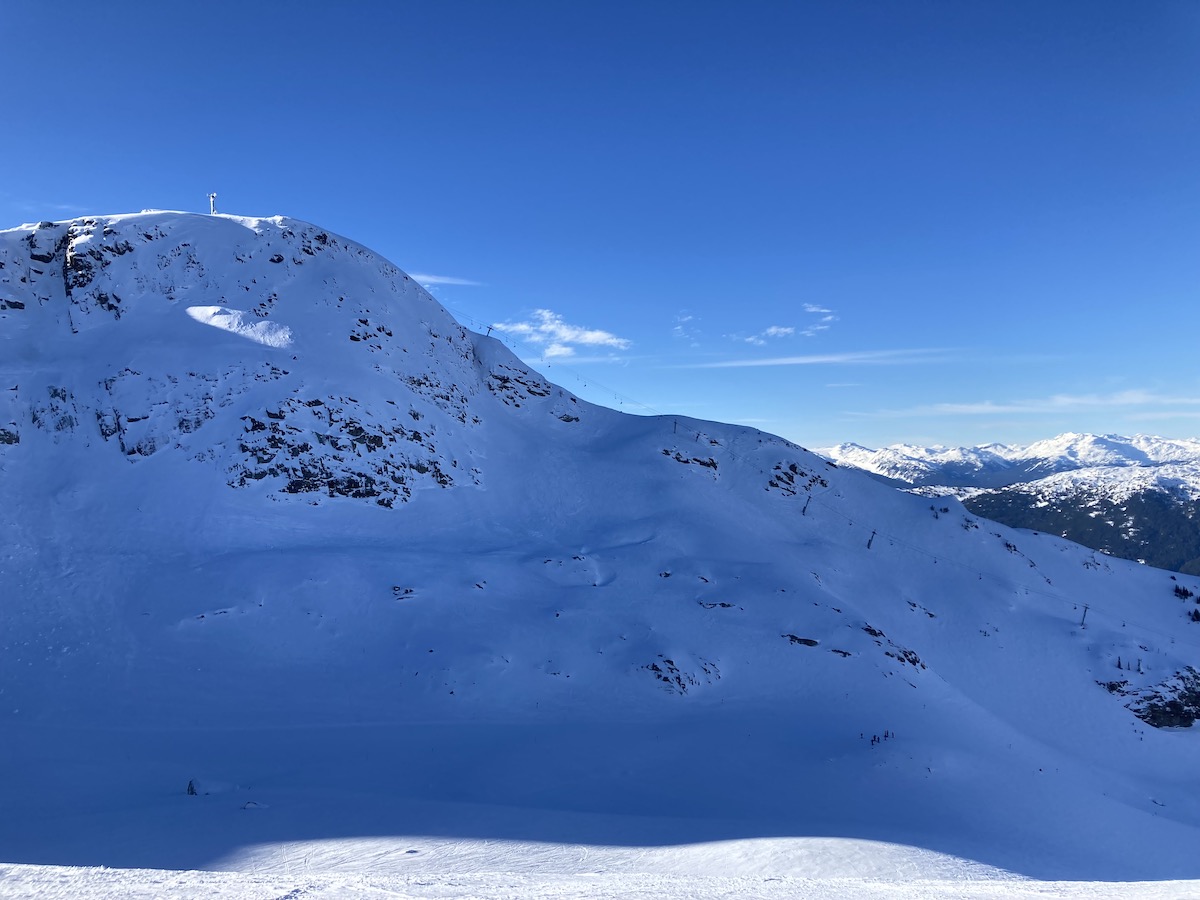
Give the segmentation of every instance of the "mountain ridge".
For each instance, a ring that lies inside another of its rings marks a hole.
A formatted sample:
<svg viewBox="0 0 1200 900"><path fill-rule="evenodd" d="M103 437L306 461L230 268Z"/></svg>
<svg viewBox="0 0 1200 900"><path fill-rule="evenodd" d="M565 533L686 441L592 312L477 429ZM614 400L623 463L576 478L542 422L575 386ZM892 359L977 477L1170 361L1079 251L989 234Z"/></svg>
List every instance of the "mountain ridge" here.
<svg viewBox="0 0 1200 900"><path fill-rule="evenodd" d="M875 451L848 443L819 451L825 457L871 473L890 484L913 487L917 493L930 496L955 495L973 511L1012 526L1054 533L1107 553L1190 574L1200 573L1200 440L1168 439L1147 435L1123 436L1068 433L1026 446L985 445L973 448L920 448L901 444Z"/></svg>
<svg viewBox="0 0 1200 900"><path fill-rule="evenodd" d="M972 447L923 447L899 443L875 451L852 442L815 450L822 456L885 478L915 486L975 487L1002 487L1048 475L1090 468L1131 468L1141 466L1179 465L1200 466L1200 439L1171 439L1139 434L1131 437L1069 432L1026 445L985 444Z"/></svg>

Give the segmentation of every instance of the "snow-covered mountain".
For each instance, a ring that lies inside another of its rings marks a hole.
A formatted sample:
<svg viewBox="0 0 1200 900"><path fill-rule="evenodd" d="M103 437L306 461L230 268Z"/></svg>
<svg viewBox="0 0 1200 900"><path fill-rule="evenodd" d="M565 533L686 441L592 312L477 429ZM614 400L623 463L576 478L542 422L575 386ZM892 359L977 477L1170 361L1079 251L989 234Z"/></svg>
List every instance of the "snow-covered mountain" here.
<svg viewBox="0 0 1200 900"><path fill-rule="evenodd" d="M874 451L851 443L817 451L830 460L870 472L891 484L912 486L925 496L955 495L973 512L1013 526L1054 533L1103 552L1193 574L1200 574L1200 440L1180 440L1141 435L1130 437L1068 433L1023 447L993 444L970 448L923 448L900 444Z"/></svg>
<svg viewBox="0 0 1200 900"><path fill-rule="evenodd" d="M850 442L816 451L841 465L853 466L902 485L974 488L1004 487L1060 473L1105 468L1129 470L1132 485L1145 478L1132 469L1165 467L1171 477L1187 479L1189 489L1200 497L1200 440L1180 440L1138 435L1132 437L1067 433L1025 446L990 444L964 448L928 447L900 444L874 450Z"/></svg>
<svg viewBox="0 0 1200 900"><path fill-rule="evenodd" d="M729 874L789 877L816 870L861 876L935 870L1067 878L1197 878L1200 801L1194 774L1200 695L1200 581L1104 557L1049 535L1020 533L974 516L955 501L914 497L755 429L675 417L635 417L587 404L532 372L495 340L467 331L399 269L354 242L295 220L153 212L30 225L0 233L0 770L0 861L22 863L259 870L289 846L322 871L445 872L468 844L504 870L681 872L711 857ZM826 847L854 840L855 851L830 862ZM499 847L541 847L497 863Z"/></svg>

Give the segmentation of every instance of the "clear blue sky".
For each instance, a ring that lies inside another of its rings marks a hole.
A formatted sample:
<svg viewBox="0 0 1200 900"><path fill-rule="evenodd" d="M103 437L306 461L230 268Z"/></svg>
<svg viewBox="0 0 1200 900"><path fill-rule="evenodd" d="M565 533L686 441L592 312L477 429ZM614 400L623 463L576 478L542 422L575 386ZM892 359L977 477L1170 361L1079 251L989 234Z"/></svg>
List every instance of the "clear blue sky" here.
<svg viewBox="0 0 1200 900"><path fill-rule="evenodd" d="M839 442L1023 443L1068 430L1196 436L1200 422L1200 2L881 0L877 2L299 2L0 2L7 90L0 153L0 225L151 207L205 210L212 190L223 213L299 216L369 245L424 281L467 325L501 324L521 356L578 395L609 405L749 423L813 447Z"/></svg>

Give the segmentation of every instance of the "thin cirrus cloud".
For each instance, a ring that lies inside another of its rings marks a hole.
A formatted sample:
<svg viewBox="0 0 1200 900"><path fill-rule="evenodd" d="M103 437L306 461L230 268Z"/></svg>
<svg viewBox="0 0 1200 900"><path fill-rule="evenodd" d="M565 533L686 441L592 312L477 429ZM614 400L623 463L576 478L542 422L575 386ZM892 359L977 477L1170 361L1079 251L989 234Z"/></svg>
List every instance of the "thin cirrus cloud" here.
<svg viewBox="0 0 1200 900"><path fill-rule="evenodd" d="M741 338L742 341L757 346L762 346L766 344L769 339L777 339L792 336L796 331L795 327L787 326L772 325L760 332L759 333Z"/></svg>
<svg viewBox="0 0 1200 900"><path fill-rule="evenodd" d="M1177 409L1161 410L1150 412L1129 413L1126 418L1131 421L1161 421L1165 419L1200 419L1200 409L1191 409L1185 410Z"/></svg>
<svg viewBox="0 0 1200 900"><path fill-rule="evenodd" d="M0 192L0 200L6 200L11 202L14 208L25 214L36 214L44 217L46 213L61 214L72 216L82 215L88 212L88 208L75 204L35 201L19 198L12 198L7 192Z"/></svg>
<svg viewBox="0 0 1200 900"><path fill-rule="evenodd" d="M1089 394L1083 395L1057 394L1048 397L999 402L989 400L970 403L937 403L903 409L881 410L873 415L883 417L898 417L934 414L942 415L977 416L1024 414L1046 414L1107 409L1158 407L1179 407L1193 410L1200 405L1200 398L1165 395L1143 390L1128 390L1109 394Z"/></svg>
<svg viewBox="0 0 1200 900"><path fill-rule="evenodd" d="M811 337L829 329L838 318L832 310L816 304L806 303L802 305L805 312L818 317L816 321L804 327L800 332L801 336Z"/></svg>
<svg viewBox="0 0 1200 900"><path fill-rule="evenodd" d="M860 351L837 353L804 355L758 359L731 360L693 364L687 368L732 368L806 365L890 365L942 362L947 360L948 350L935 348L873 351Z"/></svg>
<svg viewBox="0 0 1200 900"><path fill-rule="evenodd" d="M697 341L700 335L696 316L684 310L676 315L674 324L671 331L672 338L679 340L688 340L693 347L698 346Z"/></svg>
<svg viewBox="0 0 1200 900"><path fill-rule="evenodd" d="M443 285L466 286L482 286L483 283L476 281L459 277L420 273L410 273L410 277L414 280L423 285Z"/></svg>
<svg viewBox="0 0 1200 900"><path fill-rule="evenodd" d="M631 345L630 341L603 330L586 328L566 323L561 315L547 309L536 309L530 321L497 323L492 326L495 330L516 336L541 348L543 357L547 359L574 357L577 347L608 347L619 350L627 350Z"/></svg>
<svg viewBox="0 0 1200 900"><path fill-rule="evenodd" d="M828 330L838 318L832 310L812 303L803 303L803 311L816 319L801 327L791 326L773 325L757 333L749 335L739 334L727 335L731 339L757 346L765 346L770 340L791 337L798 334L805 337L811 337Z"/></svg>

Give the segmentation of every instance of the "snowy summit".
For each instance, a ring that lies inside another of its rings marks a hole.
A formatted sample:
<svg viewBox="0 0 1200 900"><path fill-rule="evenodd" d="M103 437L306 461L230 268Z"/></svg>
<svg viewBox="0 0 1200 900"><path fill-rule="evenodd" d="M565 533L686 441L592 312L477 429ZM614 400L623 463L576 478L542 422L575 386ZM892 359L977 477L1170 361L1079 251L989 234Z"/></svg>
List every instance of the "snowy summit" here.
<svg viewBox="0 0 1200 900"><path fill-rule="evenodd" d="M761 431L680 417L635 417L586 403L529 370L500 343L465 329L406 274L359 244L300 221L152 212L35 224L0 232L0 721L0 872L12 885L77 866L243 872L319 882L356 873L401 880L504 871L530 895L594 874L662 893L674 877L698 895L799 896L804 878L875 879L899 896L940 895L913 879L981 878L1017 897L1021 878L1089 881L1199 878L1200 800L1193 772L1200 734L1200 580L1110 559L1055 537L1010 529L970 514L957 501L916 498Z"/></svg>

